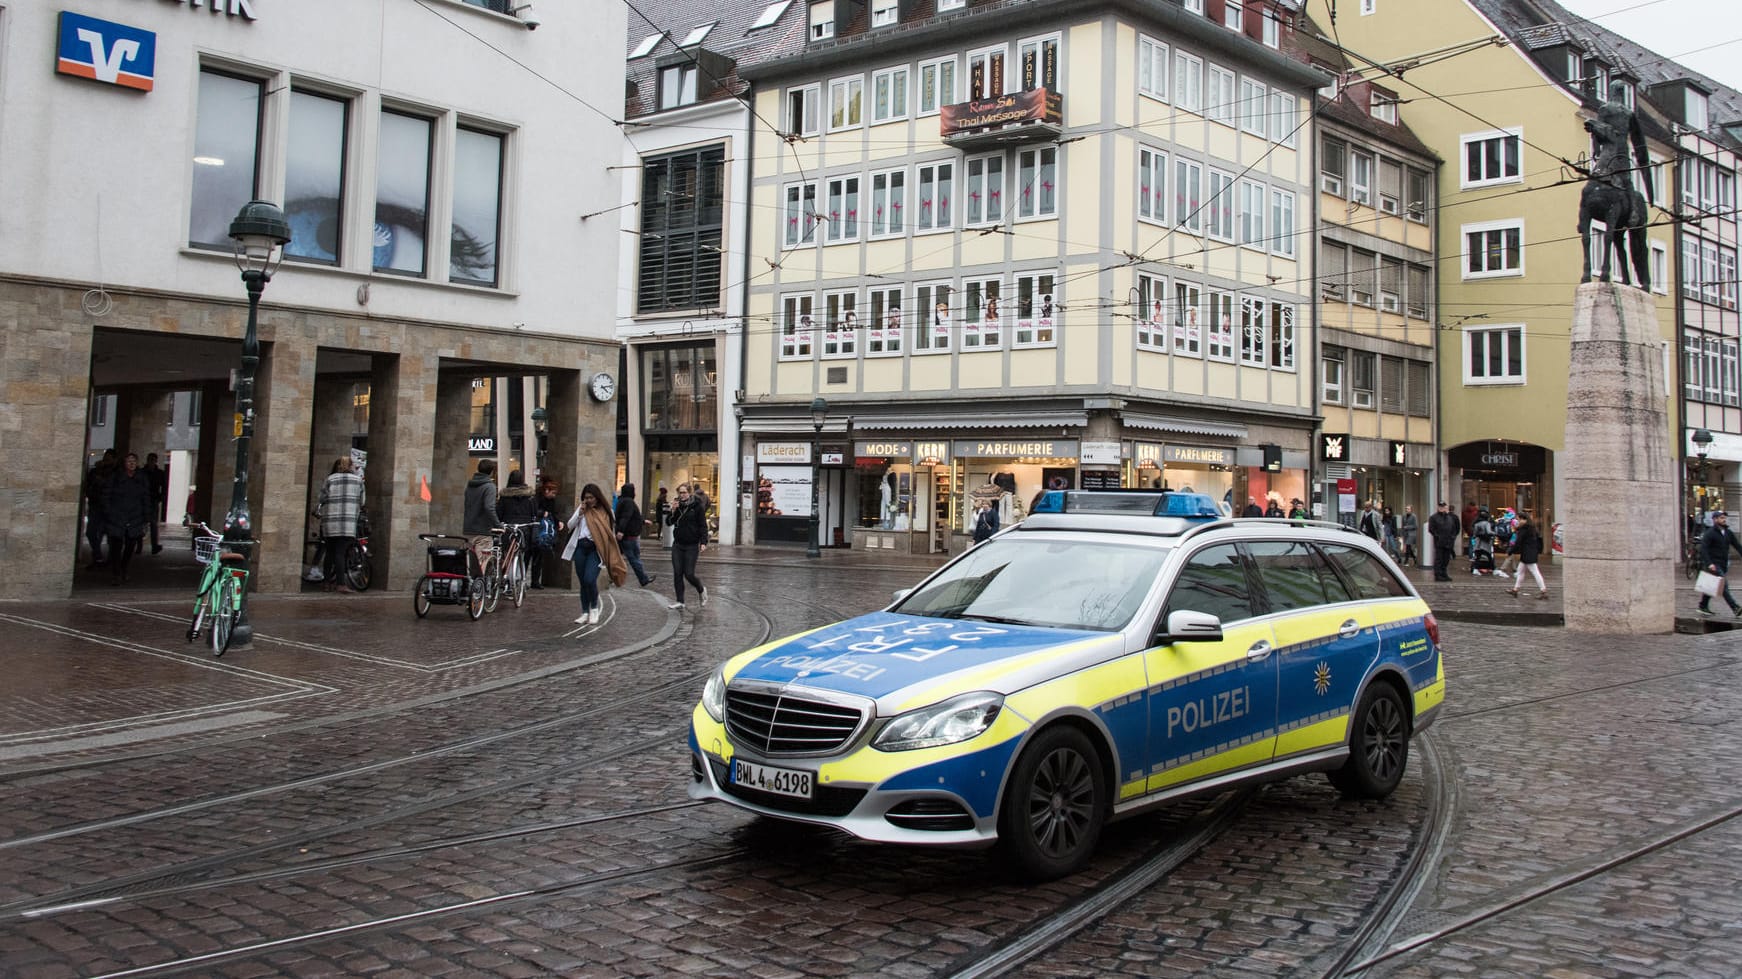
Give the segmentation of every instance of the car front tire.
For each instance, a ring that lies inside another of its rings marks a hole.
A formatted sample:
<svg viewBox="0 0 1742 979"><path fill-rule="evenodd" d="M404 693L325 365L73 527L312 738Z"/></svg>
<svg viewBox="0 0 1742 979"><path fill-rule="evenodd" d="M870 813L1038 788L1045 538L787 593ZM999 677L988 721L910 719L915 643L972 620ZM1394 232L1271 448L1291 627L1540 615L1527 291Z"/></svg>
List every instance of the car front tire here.
<svg viewBox="0 0 1742 979"><path fill-rule="evenodd" d="M1392 793L1400 782L1407 764L1409 745L1409 725L1408 716L1398 692L1388 683L1378 682L1370 685L1363 694L1352 719L1348 759L1342 767L1329 773L1329 779L1346 797L1380 799Z"/></svg>
<svg viewBox="0 0 1742 979"><path fill-rule="evenodd" d="M1000 847L1024 878L1039 881L1051 880L1077 871L1088 863L1107 817L1107 788L1098 752L1087 736L1071 726L1055 726L1038 734L1020 756L1005 794L999 829Z"/></svg>

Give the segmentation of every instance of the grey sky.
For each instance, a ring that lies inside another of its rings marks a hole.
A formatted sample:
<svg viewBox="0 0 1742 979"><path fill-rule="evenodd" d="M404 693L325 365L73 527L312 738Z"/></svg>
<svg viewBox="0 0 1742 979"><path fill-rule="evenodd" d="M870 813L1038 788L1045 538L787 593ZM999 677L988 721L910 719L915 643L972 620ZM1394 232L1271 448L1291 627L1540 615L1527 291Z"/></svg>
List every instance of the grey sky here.
<svg viewBox="0 0 1742 979"><path fill-rule="evenodd" d="M1742 90L1742 24L1736 0L1559 0L1562 6L1640 44L1731 87Z"/></svg>

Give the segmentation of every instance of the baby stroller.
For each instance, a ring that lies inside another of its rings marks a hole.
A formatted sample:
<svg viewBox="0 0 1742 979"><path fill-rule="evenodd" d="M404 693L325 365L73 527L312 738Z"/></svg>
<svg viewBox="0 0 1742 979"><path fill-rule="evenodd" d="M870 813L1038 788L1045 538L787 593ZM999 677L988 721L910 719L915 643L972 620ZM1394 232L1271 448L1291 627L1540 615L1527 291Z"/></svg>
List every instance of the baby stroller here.
<svg viewBox="0 0 1742 979"><path fill-rule="evenodd" d="M483 573L467 538L458 536L426 533L418 536L427 542L426 554L427 570L417 584L414 594L414 610L419 618L426 617L432 604L465 605L469 617L475 621L482 617L487 594Z"/></svg>

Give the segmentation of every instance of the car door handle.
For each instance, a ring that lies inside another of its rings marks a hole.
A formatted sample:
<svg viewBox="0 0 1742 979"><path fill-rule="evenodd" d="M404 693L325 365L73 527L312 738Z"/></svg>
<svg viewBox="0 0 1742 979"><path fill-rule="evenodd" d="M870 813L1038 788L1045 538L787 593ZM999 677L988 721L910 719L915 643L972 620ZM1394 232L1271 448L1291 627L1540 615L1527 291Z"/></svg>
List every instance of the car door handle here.
<svg viewBox="0 0 1742 979"><path fill-rule="evenodd" d="M1360 633L1361 629L1359 625L1355 620L1351 619L1344 622L1339 629L1339 636L1346 639L1353 638Z"/></svg>
<svg viewBox="0 0 1742 979"><path fill-rule="evenodd" d="M1271 645L1269 641L1265 640L1260 640L1249 648L1246 655L1249 661L1255 661L1267 658L1271 651Z"/></svg>

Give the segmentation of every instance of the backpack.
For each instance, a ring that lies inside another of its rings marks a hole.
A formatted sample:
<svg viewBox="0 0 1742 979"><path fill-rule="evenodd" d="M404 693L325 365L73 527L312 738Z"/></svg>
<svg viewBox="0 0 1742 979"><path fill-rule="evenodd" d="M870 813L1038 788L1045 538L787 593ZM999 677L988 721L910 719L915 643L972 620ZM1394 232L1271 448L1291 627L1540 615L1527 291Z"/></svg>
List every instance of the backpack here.
<svg viewBox="0 0 1742 979"><path fill-rule="evenodd" d="M998 521L996 513L993 509L987 508L981 512L976 521L973 537L975 541L982 541L993 535L998 530Z"/></svg>
<svg viewBox="0 0 1742 979"><path fill-rule="evenodd" d="M556 546L558 533L555 521L551 517L547 516L540 520L536 533L536 544L540 549L549 550L554 550Z"/></svg>

